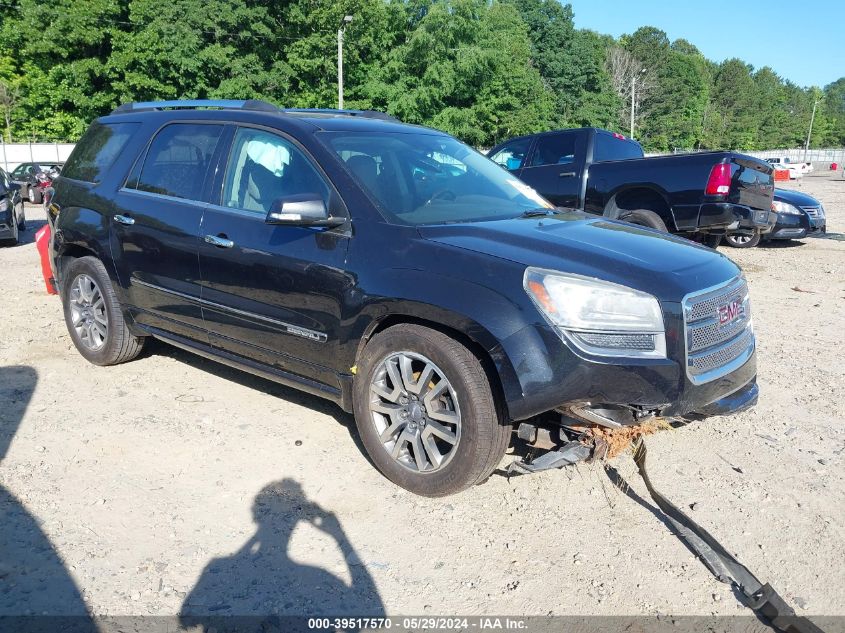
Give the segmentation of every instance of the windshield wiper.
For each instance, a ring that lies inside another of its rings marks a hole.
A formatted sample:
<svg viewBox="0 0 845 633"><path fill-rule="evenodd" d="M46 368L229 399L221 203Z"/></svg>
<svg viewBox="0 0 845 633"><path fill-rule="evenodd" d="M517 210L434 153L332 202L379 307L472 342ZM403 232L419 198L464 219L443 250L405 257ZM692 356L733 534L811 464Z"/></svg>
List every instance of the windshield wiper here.
<svg viewBox="0 0 845 633"><path fill-rule="evenodd" d="M527 218L546 216L551 215L557 212L553 209L550 209L542 207L536 208L527 210L522 213L520 217Z"/></svg>

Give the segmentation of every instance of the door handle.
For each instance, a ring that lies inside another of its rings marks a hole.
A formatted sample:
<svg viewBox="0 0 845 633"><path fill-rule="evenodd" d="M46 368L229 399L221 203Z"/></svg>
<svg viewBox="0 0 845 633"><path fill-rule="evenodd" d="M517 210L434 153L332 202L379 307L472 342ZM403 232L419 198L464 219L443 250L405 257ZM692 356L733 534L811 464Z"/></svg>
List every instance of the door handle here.
<svg viewBox="0 0 845 633"><path fill-rule="evenodd" d="M124 225L130 225L128 226L134 225L135 221L134 219L128 216L122 215L114 215L113 220L117 222Z"/></svg>
<svg viewBox="0 0 845 633"><path fill-rule="evenodd" d="M562 178L567 177L575 177L577 172L573 171L569 171L567 172L562 172L558 175Z"/></svg>
<svg viewBox="0 0 845 633"><path fill-rule="evenodd" d="M215 246L223 248L231 248L234 246L234 242L224 236L204 235L204 241Z"/></svg>

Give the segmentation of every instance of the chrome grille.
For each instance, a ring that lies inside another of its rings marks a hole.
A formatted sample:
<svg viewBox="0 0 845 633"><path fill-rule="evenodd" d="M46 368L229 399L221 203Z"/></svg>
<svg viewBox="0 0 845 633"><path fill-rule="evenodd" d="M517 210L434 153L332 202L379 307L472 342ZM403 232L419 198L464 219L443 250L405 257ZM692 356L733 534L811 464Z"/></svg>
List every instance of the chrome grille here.
<svg viewBox="0 0 845 633"><path fill-rule="evenodd" d="M687 373L691 381L696 384L708 382L728 373L742 365L753 354L755 346L747 284L741 277L715 288L689 295L683 301L685 332ZM720 310L735 303L739 306L737 313L725 323L720 323Z"/></svg>
<svg viewBox="0 0 845 633"><path fill-rule="evenodd" d="M822 212L820 206L807 206L803 207L799 207L809 215L809 216L813 218L817 218L824 214Z"/></svg>
<svg viewBox="0 0 845 633"><path fill-rule="evenodd" d="M694 370L699 374L711 371L722 367L736 358L754 344L754 335L752 329L745 329L741 335L728 345L718 347L713 351L709 351L704 354L690 357L690 368Z"/></svg>

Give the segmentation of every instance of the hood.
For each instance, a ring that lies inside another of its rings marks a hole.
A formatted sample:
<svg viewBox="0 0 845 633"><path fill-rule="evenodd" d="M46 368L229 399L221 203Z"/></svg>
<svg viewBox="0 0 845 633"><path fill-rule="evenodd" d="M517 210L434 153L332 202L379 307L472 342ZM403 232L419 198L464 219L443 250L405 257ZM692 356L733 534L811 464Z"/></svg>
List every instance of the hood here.
<svg viewBox="0 0 845 633"><path fill-rule="evenodd" d="M663 232L577 212L567 212L540 218L522 218L483 222L419 227L420 235L425 239L525 265L582 275L612 282L647 292L664 301L680 301L684 295L723 283L740 274L740 270L730 259L711 249Z"/></svg>
<svg viewBox="0 0 845 633"><path fill-rule="evenodd" d="M821 206L821 203L813 197L798 191L776 188L773 200L783 202L800 207L809 207Z"/></svg>

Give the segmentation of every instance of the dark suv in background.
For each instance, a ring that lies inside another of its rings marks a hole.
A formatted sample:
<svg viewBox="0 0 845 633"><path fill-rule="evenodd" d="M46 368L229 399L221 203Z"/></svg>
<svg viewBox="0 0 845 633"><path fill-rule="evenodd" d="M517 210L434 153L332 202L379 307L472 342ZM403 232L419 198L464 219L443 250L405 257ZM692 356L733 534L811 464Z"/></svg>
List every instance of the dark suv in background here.
<svg viewBox="0 0 845 633"><path fill-rule="evenodd" d="M722 255L654 230L571 211L562 211L485 157L444 133L357 111L284 111L263 102L199 102L129 104L94 122L74 150L57 182L50 211L52 263L70 335L81 355L104 366L133 359L149 336L331 400L354 415L363 443L376 466L395 483L422 495L447 495L485 479L499 462L510 440L512 423L539 417L617 428L655 416L720 415L750 407L757 400L755 345L746 283L736 265Z"/></svg>

